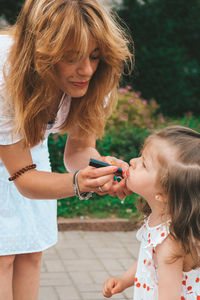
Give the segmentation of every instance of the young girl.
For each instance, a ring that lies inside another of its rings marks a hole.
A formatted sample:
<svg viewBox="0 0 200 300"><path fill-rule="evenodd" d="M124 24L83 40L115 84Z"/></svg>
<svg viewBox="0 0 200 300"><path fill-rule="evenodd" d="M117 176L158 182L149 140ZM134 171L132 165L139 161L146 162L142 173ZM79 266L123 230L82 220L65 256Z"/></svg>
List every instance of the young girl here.
<svg viewBox="0 0 200 300"><path fill-rule="evenodd" d="M57 240L57 210L56 199L77 195L80 199L88 199L92 191L102 195L106 192L123 199L128 192L124 179L119 183L113 184L113 173L117 170L114 166L98 169L88 167L89 158L101 158L95 147L96 138L103 134L105 123L117 99L117 87L125 63L132 61L132 53L130 53L126 33L118 26L116 21L97 0L26 0L16 24L0 37L0 196L0 300L36 300L38 297L41 256L42 251L54 245ZM47 143L47 138L50 132L67 132L68 136L63 159L69 173L61 174L51 172ZM116 160L119 165L124 163Z"/></svg>
<svg viewBox="0 0 200 300"><path fill-rule="evenodd" d="M129 189L143 197L146 201L147 205L145 210L149 212L142 227L138 230L137 237L141 244L138 261L120 278L110 278L104 284L103 292L104 296L108 298L117 293L121 292L134 284L134 300L200 300L200 294L200 178L200 134L188 128L177 126L172 126L164 129L150 136L145 143L141 156L130 161L130 173L127 180L127 185Z"/></svg>

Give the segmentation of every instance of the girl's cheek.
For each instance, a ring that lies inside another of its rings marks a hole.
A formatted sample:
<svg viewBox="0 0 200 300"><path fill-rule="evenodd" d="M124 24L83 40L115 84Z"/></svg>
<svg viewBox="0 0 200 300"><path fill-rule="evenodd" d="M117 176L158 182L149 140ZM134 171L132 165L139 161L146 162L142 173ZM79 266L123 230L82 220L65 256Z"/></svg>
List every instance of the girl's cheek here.
<svg viewBox="0 0 200 300"><path fill-rule="evenodd" d="M131 190L132 190L133 184L133 180L131 180L131 176L127 176L129 177L126 179L126 187Z"/></svg>

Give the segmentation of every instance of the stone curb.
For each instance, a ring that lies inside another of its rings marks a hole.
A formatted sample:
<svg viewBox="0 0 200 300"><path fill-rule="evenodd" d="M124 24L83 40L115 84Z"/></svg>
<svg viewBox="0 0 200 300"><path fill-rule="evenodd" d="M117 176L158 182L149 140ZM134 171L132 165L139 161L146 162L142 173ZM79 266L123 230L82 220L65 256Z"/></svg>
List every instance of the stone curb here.
<svg viewBox="0 0 200 300"><path fill-rule="evenodd" d="M73 231L77 230L86 231L101 231L105 232L112 231L131 231L135 230L139 228L139 222L136 220L132 221L125 219L82 219L84 220L78 219L58 218L58 230L61 231Z"/></svg>

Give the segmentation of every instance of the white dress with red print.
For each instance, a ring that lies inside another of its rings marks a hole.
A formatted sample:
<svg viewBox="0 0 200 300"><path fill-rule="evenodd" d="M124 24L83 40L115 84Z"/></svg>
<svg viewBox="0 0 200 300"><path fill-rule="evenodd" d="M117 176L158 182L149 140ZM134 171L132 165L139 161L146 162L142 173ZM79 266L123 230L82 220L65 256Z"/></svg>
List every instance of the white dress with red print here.
<svg viewBox="0 0 200 300"><path fill-rule="evenodd" d="M156 259L156 246L162 243L169 233L169 227L170 221L167 222L154 227L149 227L147 219L142 227L138 230L137 234L137 238L141 243L138 261L137 272L136 270L134 289L134 300L158 300L158 278L157 269L158 267ZM182 290L182 294L179 300L200 300L200 268L187 272L183 272Z"/></svg>

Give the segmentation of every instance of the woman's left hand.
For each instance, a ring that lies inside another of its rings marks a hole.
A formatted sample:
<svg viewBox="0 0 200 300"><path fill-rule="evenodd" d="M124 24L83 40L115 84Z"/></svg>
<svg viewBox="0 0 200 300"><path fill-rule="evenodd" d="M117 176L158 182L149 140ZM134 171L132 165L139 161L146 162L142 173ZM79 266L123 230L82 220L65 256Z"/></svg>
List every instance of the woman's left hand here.
<svg viewBox="0 0 200 300"><path fill-rule="evenodd" d="M122 168L123 172L123 178L116 176L113 177L113 182L107 193L103 193L99 192L100 195L108 194L113 197L118 197L118 198L123 200L127 195L131 195L132 193L132 191L128 190L127 186L126 185L126 179L129 174L129 167L128 163L114 157L108 156L104 157L101 157L101 160L107 162L112 165L116 165L118 167ZM104 189L102 185L102 190L104 190ZM105 189L106 191L106 186Z"/></svg>

